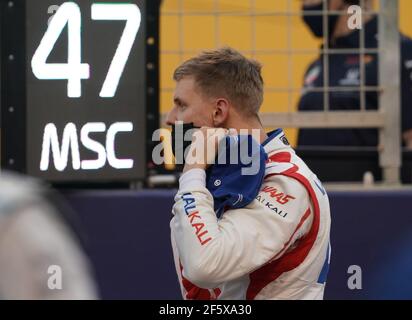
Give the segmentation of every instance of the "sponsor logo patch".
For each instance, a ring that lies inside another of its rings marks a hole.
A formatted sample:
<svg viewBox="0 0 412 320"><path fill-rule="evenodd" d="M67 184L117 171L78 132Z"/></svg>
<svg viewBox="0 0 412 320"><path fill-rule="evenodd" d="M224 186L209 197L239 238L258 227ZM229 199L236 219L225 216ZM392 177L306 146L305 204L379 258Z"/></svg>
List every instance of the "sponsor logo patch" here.
<svg viewBox="0 0 412 320"><path fill-rule="evenodd" d="M208 231L205 226L206 225L202 222L202 218L199 214L199 212L196 207L196 203L195 199L191 193L186 193L182 195L182 199L184 203L184 210L188 218L191 225L195 231L195 233L199 242L202 246L209 242L213 238L208 235Z"/></svg>
<svg viewBox="0 0 412 320"><path fill-rule="evenodd" d="M290 201L295 199L295 197L286 194L273 187L272 187L267 186L262 189L262 192L267 193L268 193L270 197L274 198L278 203L283 205L289 202Z"/></svg>

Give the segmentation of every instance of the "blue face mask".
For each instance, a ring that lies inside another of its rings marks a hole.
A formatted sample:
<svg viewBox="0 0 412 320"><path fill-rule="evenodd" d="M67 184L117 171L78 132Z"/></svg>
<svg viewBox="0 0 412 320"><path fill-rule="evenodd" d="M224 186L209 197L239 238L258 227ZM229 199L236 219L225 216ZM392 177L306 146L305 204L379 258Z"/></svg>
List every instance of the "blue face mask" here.
<svg viewBox="0 0 412 320"><path fill-rule="evenodd" d="M226 210L231 209L243 208L253 201L258 194L264 178L267 155L262 145L254 140L251 135L240 135L236 136L228 136L223 147L219 148L216 164L211 166L207 170L206 186L213 196L214 200L214 209L219 219ZM237 154L237 161L231 165L230 161L231 154Z"/></svg>
<svg viewBox="0 0 412 320"><path fill-rule="evenodd" d="M323 15L322 14L318 15L304 15L303 20L309 28L314 35L316 37L320 38L324 36L323 29ZM329 15L328 20L329 38L330 38L335 28L337 21L339 17L338 15ZM318 4L320 5L302 6L302 13L308 13L316 11L323 11L323 3Z"/></svg>

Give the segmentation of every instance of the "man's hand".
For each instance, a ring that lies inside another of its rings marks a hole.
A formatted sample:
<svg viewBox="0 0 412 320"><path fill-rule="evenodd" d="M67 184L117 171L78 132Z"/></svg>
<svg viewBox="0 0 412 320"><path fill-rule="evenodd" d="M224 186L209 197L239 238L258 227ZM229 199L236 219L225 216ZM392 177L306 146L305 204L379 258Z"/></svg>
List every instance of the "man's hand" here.
<svg viewBox="0 0 412 320"><path fill-rule="evenodd" d="M226 137L229 133L229 130L221 128L202 127L196 131L193 135L193 140L188 153L185 160L185 164L183 172L186 172L192 169L199 168L205 170L209 165L214 164L217 153L218 148L220 141Z"/></svg>

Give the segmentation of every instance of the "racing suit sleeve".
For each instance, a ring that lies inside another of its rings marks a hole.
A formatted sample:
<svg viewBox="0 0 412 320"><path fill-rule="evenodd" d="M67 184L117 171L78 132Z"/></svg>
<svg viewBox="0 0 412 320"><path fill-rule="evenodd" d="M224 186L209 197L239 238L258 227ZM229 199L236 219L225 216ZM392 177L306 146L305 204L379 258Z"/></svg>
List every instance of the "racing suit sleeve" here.
<svg viewBox="0 0 412 320"><path fill-rule="evenodd" d="M179 257L175 259L175 263L181 263L183 270L183 276L198 287L208 289L216 288L221 283L235 279L254 271L275 257L281 256L294 242L305 234L310 228L313 219L312 208L309 196L303 185L291 178L284 176L274 176L264 183L256 199L245 208L227 210L219 221L213 209L213 197L205 186L206 175L204 170L198 169L193 169L183 174L180 180L180 187L175 199L173 210L174 217L171 222L172 236Z"/></svg>

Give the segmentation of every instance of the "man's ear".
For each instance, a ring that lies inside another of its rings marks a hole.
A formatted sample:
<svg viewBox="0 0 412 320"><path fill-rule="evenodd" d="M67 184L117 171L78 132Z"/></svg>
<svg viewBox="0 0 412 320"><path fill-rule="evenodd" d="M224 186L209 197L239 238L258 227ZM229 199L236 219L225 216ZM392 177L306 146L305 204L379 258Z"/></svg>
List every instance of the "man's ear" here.
<svg viewBox="0 0 412 320"><path fill-rule="evenodd" d="M215 108L213 112L213 123L214 127L222 127L224 123L226 123L229 116L229 112L230 106L229 101L223 98L216 99L216 103Z"/></svg>

